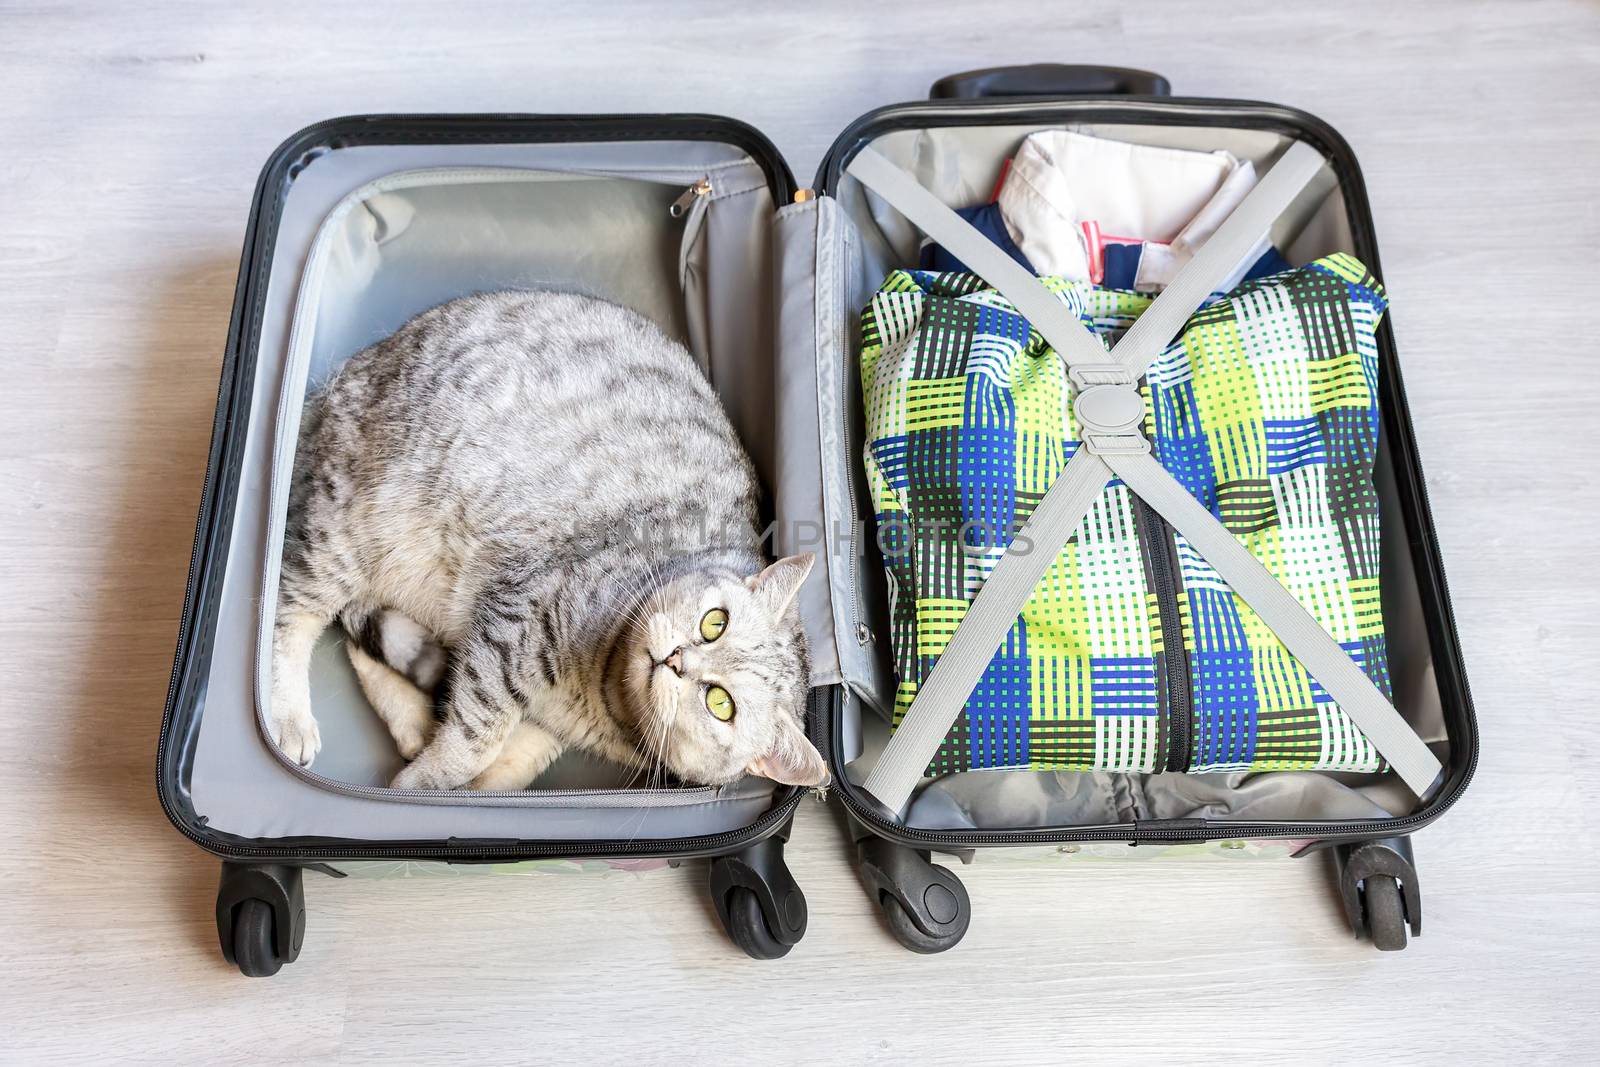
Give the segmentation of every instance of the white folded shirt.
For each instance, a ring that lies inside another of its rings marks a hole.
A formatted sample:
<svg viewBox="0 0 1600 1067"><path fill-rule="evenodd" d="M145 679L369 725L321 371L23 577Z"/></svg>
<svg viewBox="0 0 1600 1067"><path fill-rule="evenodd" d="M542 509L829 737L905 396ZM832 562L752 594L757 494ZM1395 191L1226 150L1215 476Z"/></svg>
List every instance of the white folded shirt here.
<svg viewBox="0 0 1600 1067"><path fill-rule="evenodd" d="M1009 234L1038 273L1092 282L1091 262L1098 260L1098 251L1087 248L1086 223L1107 241L1145 242L1135 287L1142 291L1160 291L1256 184L1254 166L1224 151L1201 152L1128 143L1064 131L1041 131L1024 139L996 199ZM1239 264L1236 274L1241 277L1269 246L1266 238ZM1234 276L1225 288L1238 283Z"/></svg>

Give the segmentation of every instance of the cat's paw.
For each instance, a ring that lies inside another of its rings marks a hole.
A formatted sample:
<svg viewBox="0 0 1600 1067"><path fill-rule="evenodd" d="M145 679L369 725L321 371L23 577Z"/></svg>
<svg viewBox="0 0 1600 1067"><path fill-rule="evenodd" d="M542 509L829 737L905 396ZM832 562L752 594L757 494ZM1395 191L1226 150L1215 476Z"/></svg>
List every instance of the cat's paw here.
<svg viewBox="0 0 1600 1067"><path fill-rule="evenodd" d="M391 781L390 788L408 790L438 790L451 788L449 783L440 779L432 770L423 763L413 761L400 771Z"/></svg>
<svg viewBox="0 0 1600 1067"><path fill-rule="evenodd" d="M400 724L390 723L391 734L401 756L408 761L415 759L426 746L429 738L424 725L431 725L431 718L424 723L420 722L416 724L404 723Z"/></svg>
<svg viewBox="0 0 1600 1067"><path fill-rule="evenodd" d="M320 749L320 732L315 718L308 713L273 716L271 725L273 739L282 753L301 766L309 768Z"/></svg>
<svg viewBox="0 0 1600 1067"><path fill-rule="evenodd" d="M348 654L363 690L369 702L388 728L401 756L408 760L414 759L425 747L435 725L431 698L405 677L374 658L352 642L347 644Z"/></svg>
<svg viewBox="0 0 1600 1067"><path fill-rule="evenodd" d="M517 761L512 763L496 763L469 782L464 788L473 791L498 792L509 792L522 791L529 788L536 775L524 762Z"/></svg>

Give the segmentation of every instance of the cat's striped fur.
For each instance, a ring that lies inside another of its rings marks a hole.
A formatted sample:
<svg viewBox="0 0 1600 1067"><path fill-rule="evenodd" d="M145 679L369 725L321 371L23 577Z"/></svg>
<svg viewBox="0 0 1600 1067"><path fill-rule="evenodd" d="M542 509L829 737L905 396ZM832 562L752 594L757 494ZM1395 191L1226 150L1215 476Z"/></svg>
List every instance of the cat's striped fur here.
<svg viewBox="0 0 1600 1067"><path fill-rule="evenodd" d="M762 566L755 474L711 388L686 350L641 316L614 305L574 294L511 292L461 298L419 315L389 338L352 357L308 406L295 465L277 611L269 724L286 756L309 766L320 745L309 694L309 656L319 633L337 618L351 637L348 648L364 690L411 762L392 783L403 788L524 789L566 745L698 783L719 784L751 772L795 784L819 784L827 771L801 727L809 671L795 596L812 563L809 555ZM705 706L711 685L731 693L736 714L723 722ZM727 629L713 641L701 636L700 622L712 607L727 612Z"/></svg>

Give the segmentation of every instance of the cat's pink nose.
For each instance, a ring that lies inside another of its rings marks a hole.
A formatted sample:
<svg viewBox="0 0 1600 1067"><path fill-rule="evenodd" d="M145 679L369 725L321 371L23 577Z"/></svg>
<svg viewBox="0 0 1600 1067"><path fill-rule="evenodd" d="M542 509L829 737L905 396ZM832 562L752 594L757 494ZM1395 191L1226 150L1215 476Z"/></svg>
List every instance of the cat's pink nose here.
<svg viewBox="0 0 1600 1067"><path fill-rule="evenodd" d="M677 674L680 678L683 673L683 650L681 646L667 656L663 663Z"/></svg>

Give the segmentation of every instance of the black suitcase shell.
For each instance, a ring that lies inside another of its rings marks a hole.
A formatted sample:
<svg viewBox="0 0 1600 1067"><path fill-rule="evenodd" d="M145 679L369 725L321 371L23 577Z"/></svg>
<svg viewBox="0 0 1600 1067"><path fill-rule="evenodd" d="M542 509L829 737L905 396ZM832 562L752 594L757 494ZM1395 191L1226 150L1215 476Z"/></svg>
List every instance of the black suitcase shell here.
<svg viewBox="0 0 1600 1067"><path fill-rule="evenodd" d="M923 830L902 823L856 787L847 771L845 692L837 687L815 693L813 736L834 767L835 791L850 815L859 871L898 940L916 952L938 952L953 946L965 934L970 914L967 893L950 869L929 861L937 851L969 861L977 848L1104 841L1143 844L1212 841L1236 846L1247 839L1287 840L1299 856L1334 849L1339 893L1352 929L1387 950L1404 947L1407 931L1421 933L1421 898L1409 835L1432 822L1458 800L1473 775L1478 755L1477 727L1394 342L1390 316L1386 315L1377 334L1381 358L1380 400L1387 466L1378 475L1390 484L1382 503L1385 543L1402 536L1412 575L1393 577L1385 561L1385 600L1392 585L1415 586L1417 620L1423 628L1448 742L1444 776L1425 803L1399 817L1362 821L1310 820L1277 822L1198 819L1161 819L1104 825L1055 825L1010 829ZM894 131L1026 124L1041 127L1068 124L1225 128L1272 133L1311 143L1331 162L1347 213L1351 251L1381 279L1381 260L1361 172L1351 147L1326 123L1302 111L1260 102L1166 97L1166 79L1142 71L1044 65L969 72L936 83L932 100L885 107L865 115L843 133L822 163L815 182L821 196L838 192L848 160L858 148ZM1079 87L1092 87L1089 95L1074 95Z"/></svg>
<svg viewBox="0 0 1600 1067"><path fill-rule="evenodd" d="M779 788L766 811L730 832L668 839L364 839L357 837L244 837L220 831L195 807L190 787L243 464L265 298L282 203L296 178L321 155L357 145L709 142L733 146L761 166L774 206L806 200L771 142L745 124L712 116L542 116L508 115L355 116L314 125L289 138L269 159L258 182L245 238L177 647L158 751L157 784L163 808L179 831L224 861L216 914L223 954L248 974L269 974L298 954L305 926L301 874L307 867L334 873L344 861L429 859L455 863L510 862L559 856L627 859L713 857L710 888L719 915L740 947L760 959L784 955L805 931L806 902L781 859L800 791ZM919 830L885 817L849 780L845 685L824 685L813 692L811 730L835 771L834 789L851 818L862 876L903 944L923 952L947 949L965 933L969 915L967 893L949 869L930 863L933 851L969 858L980 847L1106 840L1139 843L1275 838L1307 842L1305 851L1333 846L1340 860L1342 894L1352 925L1388 948L1404 944L1406 925L1420 932L1420 901L1408 837L1454 804L1471 777L1477 758L1477 731L1388 318L1380 330L1383 420L1393 488L1386 526L1404 536L1449 742L1446 779L1426 806L1382 821L1266 823L1213 820L1172 820L1109 825L1062 825L999 830ZM1047 66L959 74L935 85L936 100L881 108L852 123L825 157L812 185L818 197L837 195L843 167L856 149L892 131L1073 123L1250 130L1309 141L1331 161L1347 211L1352 252L1383 276L1360 170L1349 147L1331 127L1302 112L1263 103L1166 97L1166 80L1139 71Z"/></svg>

